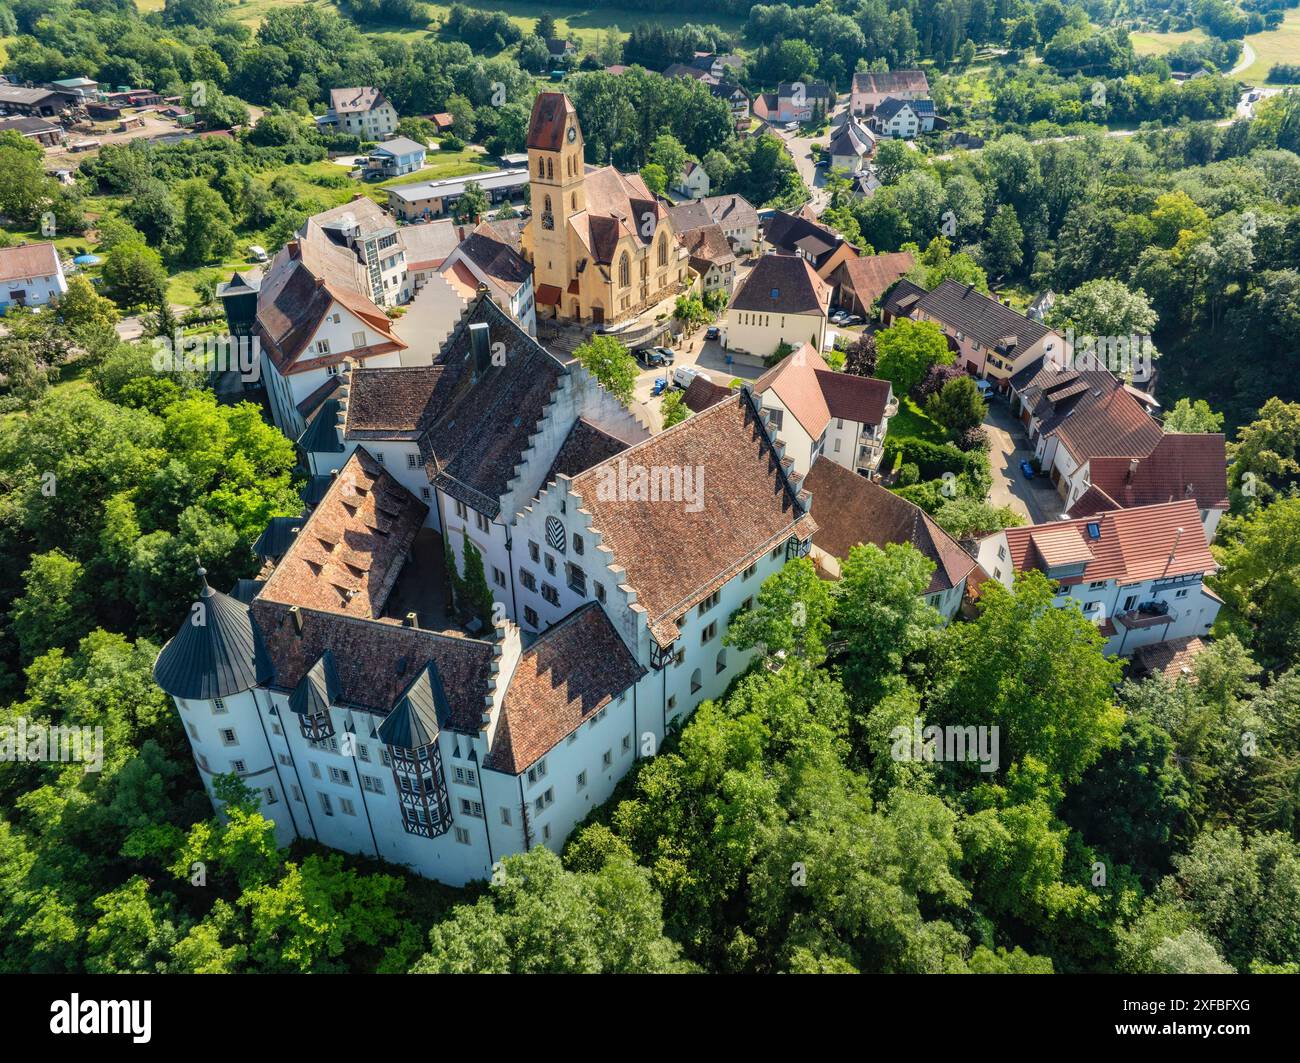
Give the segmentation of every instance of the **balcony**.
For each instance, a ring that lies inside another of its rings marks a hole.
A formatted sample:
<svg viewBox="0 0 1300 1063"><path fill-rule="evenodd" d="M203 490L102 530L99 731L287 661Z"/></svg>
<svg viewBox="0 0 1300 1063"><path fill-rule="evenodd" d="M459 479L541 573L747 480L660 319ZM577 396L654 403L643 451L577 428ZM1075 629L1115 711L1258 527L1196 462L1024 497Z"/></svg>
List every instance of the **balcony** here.
<svg viewBox="0 0 1300 1063"><path fill-rule="evenodd" d="M883 445L864 443L859 445L856 466L858 470L866 470L870 472L878 471L883 455Z"/></svg>
<svg viewBox="0 0 1300 1063"><path fill-rule="evenodd" d="M897 414L899 409L899 404L898 399L895 397L890 399L889 403L885 406L884 415L887 418L891 418Z"/></svg>
<svg viewBox="0 0 1300 1063"><path fill-rule="evenodd" d="M1173 623L1177 619L1178 613L1168 608L1162 603L1143 603L1136 608L1123 613L1116 614L1114 619L1128 629L1135 630L1150 628ZM1152 605L1164 606L1164 612L1151 608Z"/></svg>

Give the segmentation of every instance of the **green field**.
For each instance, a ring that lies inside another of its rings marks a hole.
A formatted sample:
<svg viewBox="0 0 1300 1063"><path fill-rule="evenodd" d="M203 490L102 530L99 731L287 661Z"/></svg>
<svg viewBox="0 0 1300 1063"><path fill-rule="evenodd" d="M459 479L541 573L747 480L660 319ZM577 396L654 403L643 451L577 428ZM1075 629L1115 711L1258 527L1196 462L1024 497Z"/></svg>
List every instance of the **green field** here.
<svg viewBox="0 0 1300 1063"><path fill-rule="evenodd" d="M1265 85L1268 71L1275 64L1300 62L1300 10L1294 9L1287 12L1283 24L1278 29L1248 36L1245 41L1255 53L1255 59L1248 67L1234 76L1251 85ZM1161 55L1186 42L1206 40L1206 35L1199 28L1188 31L1166 33L1134 32L1130 35L1135 51L1141 55Z"/></svg>

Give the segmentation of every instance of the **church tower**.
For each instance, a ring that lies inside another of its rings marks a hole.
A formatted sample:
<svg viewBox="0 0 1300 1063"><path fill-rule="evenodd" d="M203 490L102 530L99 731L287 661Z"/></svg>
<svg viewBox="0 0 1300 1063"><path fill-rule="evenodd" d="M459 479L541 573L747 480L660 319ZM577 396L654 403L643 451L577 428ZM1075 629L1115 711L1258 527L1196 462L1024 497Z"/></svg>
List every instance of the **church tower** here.
<svg viewBox="0 0 1300 1063"><path fill-rule="evenodd" d="M532 214L524 233L524 250L533 263L535 286L552 285L565 292L572 276L568 228L569 218L586 210L583 139L575 108L565 93L543 92L536 99L531 117L527 143Z"/></svg>

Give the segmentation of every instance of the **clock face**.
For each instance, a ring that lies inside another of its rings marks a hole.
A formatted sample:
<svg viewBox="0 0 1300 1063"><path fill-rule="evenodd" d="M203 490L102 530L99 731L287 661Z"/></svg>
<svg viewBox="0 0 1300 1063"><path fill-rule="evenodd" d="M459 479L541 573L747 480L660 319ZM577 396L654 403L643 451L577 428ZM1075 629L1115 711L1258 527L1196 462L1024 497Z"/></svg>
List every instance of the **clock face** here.
<svg viewBox="0 0 1300 1063"><path fill-rule="evenodd" d="M572 143L576 138L576 127L570 126L567 132L567 137L568 141Z"/></svg>

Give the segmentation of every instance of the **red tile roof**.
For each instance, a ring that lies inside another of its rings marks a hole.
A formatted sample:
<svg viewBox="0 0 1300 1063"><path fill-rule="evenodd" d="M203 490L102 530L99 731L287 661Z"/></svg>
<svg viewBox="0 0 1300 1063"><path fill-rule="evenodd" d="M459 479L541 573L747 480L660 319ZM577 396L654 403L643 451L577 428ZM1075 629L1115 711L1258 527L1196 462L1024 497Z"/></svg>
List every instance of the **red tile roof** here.
<svg viewBox="0 0 1300 1063"><path fill-rule="evenodd" d="M702 373L693 378L683 397L684 404L693 412L697 413L725 399L730 393L730 388L717 384Z"/></svg>
<svg viewBox="0 0 1300 1063"><path fill-rule="evenodd" d="M1161 673L1172 683L1184 678L1190 680L1194 678L1193 668L1196 657L1208 647L1209 643L1198 636L1187 636L1141 647L1133 654L1131 671L1136 678Z"/></svg>
<svg viewBox="0 0 1300 1063"><path fill-rule="evenodd" d="M37 243L0 248L0 281L23 281L55 274L58 267L57 251L52 243Z"/></svg>
<svg viewBox="0 0 1300 1063"><path fill-rule="evenodd" d="M1228 507L1227 466L1225 436L1216 433L1196 434L1166 433L1147 455L1101 456L1091 459L1089 481L1118 503L1126 507L1190 498L1194 498L1201 509Z"/></svg>
<svg viewBox="0 0 1300 1063"><path fill-rule="evenodd" d="M1004 532L1015 570L1084 563L1083 575L1065 582L1116 580L1123 585L1161 577L1212 572L1216 566L1207 544L1197 505L1192 499L1177 502L1114 510L1093 516L1048 524L1009 528ZM1088 532L1091 525L1098 531L1095 538Z"/></svg>
<svg viewBox="0 0 1300 1063"><path fill-rule="evenodd" d="M521 656L506 692L492 748L484 761L484 767L515 774L523 771L646 674L610 622L601 606L588 602L542 634Z"/></svg>
<svg viewBox="0 0 1300 1063"><path fill-rule="evenodd" d="M915 266L915 256L908 251L849 258L838 267L837 273L842 270L848 281L850 287L864 307L869 307L886 291L909 272Z"/></svg>
<svg viewBox="0 0 1300 1063"><path fill-rule="evenodd" d="M812 495L812 514L818 525L813 545L843 561L855 545L871 543L882 548L889 543L909 543L935 564L935 569L926 593L934 593L958 586L977 568L976 561L946 532L915 504L823 456L817 459L802 486Z"/></svg>
<svg viewBox="0 0 1300 1063"><path fill-rule="evenodd" d="M559 92L542 92L536 98L532 112L526 144L527 148L552 152L559 151L563 144L568 120L571 116L577 122L575 109L566 94Z"/></svg>
<svg viewBox="0 0 1300 1063"><path fill-rule="evenodd" d="M809 436L816 440L833 417L874 426L881 423L892 392L890 382L833 371L811 345L805 344L762 375L753 385L754 394L761 395L771 391L790 412Z"/></svg>

